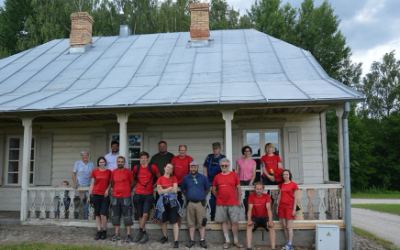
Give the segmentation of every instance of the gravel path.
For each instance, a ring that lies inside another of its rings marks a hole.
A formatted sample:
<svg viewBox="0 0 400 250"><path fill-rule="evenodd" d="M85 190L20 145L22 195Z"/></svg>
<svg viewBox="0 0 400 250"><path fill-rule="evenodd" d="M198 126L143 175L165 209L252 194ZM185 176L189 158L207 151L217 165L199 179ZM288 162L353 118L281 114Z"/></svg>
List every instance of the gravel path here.
<svg viewBox="0 0 400 250"><path fill-rule="evenodd" d="M353 198L352 200L351 198L351 204L356 204L373 203L375 204L380 203L399 204L400 204L400 199L357 199Z"/></svg>
<svg viewBox="0 0 400 250"><path fill-rule="evenodd" d="M374 211L366 209L356 208L352 208L351 217L352 215L352 225L363 229L368 231L380 237L393 242L396 247L400 247L400 239L399 235L400 223L400 216L391 214Z"/></svg>

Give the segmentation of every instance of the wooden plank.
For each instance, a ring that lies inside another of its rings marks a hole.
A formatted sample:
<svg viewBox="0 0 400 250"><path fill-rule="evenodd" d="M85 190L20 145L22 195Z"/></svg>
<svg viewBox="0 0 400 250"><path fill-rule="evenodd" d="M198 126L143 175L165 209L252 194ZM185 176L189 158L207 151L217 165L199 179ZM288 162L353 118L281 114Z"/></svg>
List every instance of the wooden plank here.
<svg viewBox="0 0 400 250"><path fill-rule="evenodd" d="M321 172L323 168L322 164L322 161L318 162L307 162L303 161L304 163L304 170L311 170L315 171L316 170L321 170Z"/></svg>

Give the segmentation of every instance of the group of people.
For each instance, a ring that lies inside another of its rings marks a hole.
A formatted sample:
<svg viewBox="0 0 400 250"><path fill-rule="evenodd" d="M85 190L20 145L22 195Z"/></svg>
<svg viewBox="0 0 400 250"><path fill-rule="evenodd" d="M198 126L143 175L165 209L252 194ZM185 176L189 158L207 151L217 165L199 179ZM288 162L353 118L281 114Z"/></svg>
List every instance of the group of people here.
<svg viewBox="0 0 400 250"><path fill-rule="evenodd" d="M298 188L296 183L292 181L291 171L282 168L282 161L279 156L273 154L274 146L268 142L265 147L266 154L260 159L263 173L263 182L255 182L256 170L256 163L251 157L252 150L248 145L242 148L243 157L237 160L235 170L231 171L230 160L221 154L221 144L217 142L212 144L213 153L206 156L203 166L203 174L199 173L199 164L186 154L188 148L184 145L179 145L179 155L175 156L167 151L167 142L161 141L158 145L159 152L150 158L148 153L143 151L139 155L140 163L130 169L125 167L126 159L119 154L119 145L117 141L112 141L111 146L112 151L108 154L97 159L98 168L94 170L94 164L89 161L89 154L86 150L81 152L81 160L75 163L72 177L75 189L78 186L90 186L87 196L87 207L85 207L85 219L88 215L88 207L90 203L94 208L96 218L97 232L95 239L107 239L107 233L106 229L108 212L110 204L110 191L112 187L112 198L111 220L116 230L109 240L114 241L121 239L119 231L122 216L127 232L125 241L144 243L148 241L149 237L146 231L146 224L149 218L150 210L156 205L151 219L161 225L163 236L159 242L164 243L168 241L167 230L167 220L172 224L174 239L173 248L179 248L178 236L182 215L182 191L186 198L186 224L189 229L190 240L185 245L189 248L195 246L194 236L196 225L200 234L200 246L206 249L205 235L207 194L211 191L211 197L209 201L211 212L211 219L221 223L225 241L222 249L228 249L231 243L228 231L228 219L232 224L233 242L236 247L243 248L238 238L238 225L240 209L241 185L254 185L255 193L247 194L245 203L247 218L247 250L251 249L252 234L258 227L262 227L269 231L272 249L275 249L275 231L272 215L271 199L268 193L264 193L264 185L277 185L281 191L277 201L277 208L276 212L282 221L287 241L284 249L292 249L292 242L293 234L292 225L296 215L297 193ZM131 238L132 214L132 200L135 205L136 215L139 219L139 230ZM153 194L154 188L157 188L157 196L155 201ZM135 193L132 199L131 193L135 186Z"/></svg>

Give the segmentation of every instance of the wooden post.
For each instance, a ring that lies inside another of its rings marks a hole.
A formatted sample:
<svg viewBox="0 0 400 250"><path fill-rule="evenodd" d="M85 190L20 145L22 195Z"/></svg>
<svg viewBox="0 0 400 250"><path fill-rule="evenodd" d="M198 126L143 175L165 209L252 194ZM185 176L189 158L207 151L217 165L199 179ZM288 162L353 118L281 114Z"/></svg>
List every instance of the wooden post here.
<svg viewBox="0 0 400 250"><path fill-rule="evenodd" d="M32 127L33 117L26 117L22 119L22 123L24 127L23 153L22 163L22 167L21 190L21 206L20 221L26 221L28 214L28 191L27 189L29 185L30 163L31 154L32 132ZM41 166L36 166L39 167Z"/></svg>

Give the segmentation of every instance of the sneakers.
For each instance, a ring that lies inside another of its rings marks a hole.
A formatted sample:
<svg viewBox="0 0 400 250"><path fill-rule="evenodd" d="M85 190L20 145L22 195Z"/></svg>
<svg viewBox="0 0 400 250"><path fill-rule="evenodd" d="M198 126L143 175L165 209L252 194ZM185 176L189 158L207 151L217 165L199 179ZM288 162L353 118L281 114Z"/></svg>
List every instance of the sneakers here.
<svg viewBox="0 0 400 250"><path fill-rule="evenodd" d="M195 243L194 242L194 241L190 239L191 240L187 241L189 242L184 245L188 248L189 248L193 247Z"/></svg>
<svg viewBox="0 0 400 250"><path fill-rule="evenodd" d="M138 230L135 235L133 239L133 242L138 242L142 239L143 235L143 231L142 230Z"/></svg>
<svg viewBox="0 0 400 250"><path fill-rule="evenodd" d="M175 241L173 247L174 248L179 248L179 242L177 241Z"/></svg>
<svg viewBox="0 0 400 250"><path fill-rule="evenodd" d="M160 242L162 244L166 243L167 241L168 243L168 237L164 236L160 239L159 243Z"/></svg>
<svg viewBox="0 0 400 250"><path fill-rule="evenodd" d="M102 231L102 233L100 237L101 240L105 240L107 237L107 231L103 230L105 231Z"/></svg>
<svg viewBox="0 0 400 250"><path fill-rule="evenodd" d="M114 233L109 240L112 241L116 241L121 239L121 238L120 234L118 234Z"/></svg>
<svg viewBox="0 0 400 250"><path fill-rule="evenodd" d="M200 243L201 248L206 249L207 248L207 244L206 244L205 240L201 240Z"/></svg>
<svg viewBox="0 0 400 250"><path fill-rule="evenodd" d="M138 242L141 244L142 244L146 243L149 239L148 233L147 232L143 232L143 235L140 241Z"/></svg>
<svg viewBox="0 0 400 250"><path fill-rule="evenodd" d="M101 238L102 232L100 231L98 231L95 237L95 240L99 240Z"/></svg>
<svg viewBox="0 0 400 250"><path fill-rule="evenodd" d="M127 234L125 241L125 242L129 243L131 241L131 237L130 234Z"/></svg>
<svg viewBox="0 0 400 250"><path fill-rule="evenodd" d="M285 250L292 250L293 248L292 244L287 243L282 249Z"/></svg>

